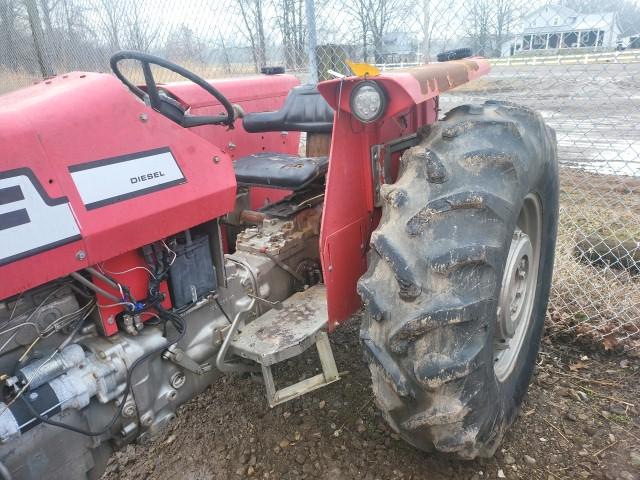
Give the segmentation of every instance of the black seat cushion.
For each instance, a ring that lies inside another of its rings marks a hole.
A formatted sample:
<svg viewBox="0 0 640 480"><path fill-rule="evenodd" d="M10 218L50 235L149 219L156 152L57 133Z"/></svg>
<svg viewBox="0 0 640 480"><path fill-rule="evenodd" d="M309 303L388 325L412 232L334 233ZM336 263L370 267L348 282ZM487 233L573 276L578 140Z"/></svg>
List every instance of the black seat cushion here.
<svg viewBox="0 0 640 480"><path fill-rule="evenodd" d="M333 110L320 94L314 85L303 85L292 89L289 93L282 108L277 111L270 112L246 113L243 119L243 126L247 132L299 131L311 133L331 133L333 124Z"/></svg>
<svg viewBox="0 0 640 480"><path fill-rule="evenodd" d="M327 172L328 166L328 157L300 157L295 155L280 153L269 153L265 152L241 157L233 163L238 184L248 186L256 186L292 190L300 190Z"/></svg>

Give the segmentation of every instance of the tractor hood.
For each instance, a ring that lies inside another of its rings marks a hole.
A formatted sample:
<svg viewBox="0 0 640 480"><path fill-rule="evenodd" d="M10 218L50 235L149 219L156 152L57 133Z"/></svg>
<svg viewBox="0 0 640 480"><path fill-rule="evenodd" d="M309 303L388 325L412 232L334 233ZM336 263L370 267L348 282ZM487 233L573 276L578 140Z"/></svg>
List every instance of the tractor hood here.
<svg viewBox="0 0 640 480"><path fill-rule="evenodd" d="M111 75L73 72L0 97L0 299L113 257L227 213L233 209L236 185L231 159L217 147L194 132L186 130L153 111L135 97Z"/></svg>
<svg viewBox="0 0 640 480"><path fill-rule="evenodd" d="M423 66L385 73L367 78L380 84L385 90L390 101L386 111L384 117L389 118L406 109L438 96L442 93L469 82L486 74L490 71L490 64L486 59L475 57L467 59L428 64ZM318 89L334 110L340 110L350 112L350 94L354 87L364 79L361 77L347 77L323 82L318 85Z"/></svg>

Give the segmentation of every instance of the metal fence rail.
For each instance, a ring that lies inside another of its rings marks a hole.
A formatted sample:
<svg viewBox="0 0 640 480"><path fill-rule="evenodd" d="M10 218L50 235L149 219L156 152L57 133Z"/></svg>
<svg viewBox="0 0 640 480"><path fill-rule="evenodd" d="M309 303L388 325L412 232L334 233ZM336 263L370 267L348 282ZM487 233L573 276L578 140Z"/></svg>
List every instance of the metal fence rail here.
<svg viewBox="0 0 640 480"><path fill-rule="evenodd" d="M376 63L386 70L433 61L440 51L469 46L477 54L491 57L494 68L490 75L441 98L443 110L461 103L497 98L517 102L538 109L557 132L561 169L561 220L549 325L551 333L595 339L608 349L634 348L640 336L640 98L637 87L640 83L640 5L634 0L533 0L455 0L448 2L417 0L0 0L0 92L10 91L46 77L71 70L108 71L109 54L124 48L148 51L168 58L210 78L258 73L264 65L282 65L305 81L328 78L330 69L347 75L346 59Z"/></svg>

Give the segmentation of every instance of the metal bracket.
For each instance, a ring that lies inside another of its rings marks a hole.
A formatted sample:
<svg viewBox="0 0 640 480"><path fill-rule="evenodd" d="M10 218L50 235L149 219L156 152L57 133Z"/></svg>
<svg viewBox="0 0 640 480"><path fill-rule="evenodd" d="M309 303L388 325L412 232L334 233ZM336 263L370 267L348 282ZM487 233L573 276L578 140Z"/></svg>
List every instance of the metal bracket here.
<svg viewBox="0 0 640 480"><path fill-rule="evenodd" d="M380 196L380 188L382 184L392 183L392 156L393 154L410 148L419 144L420 138L416 133L400 138L385 144L379 144L371 146L371 162L373 185L374 206L378 207L382 206L382 200Z"/></svg>
<svg viewBox="0 0 640 480"><path fill-rule="evenodd" d="M273 374L271 370L271 365L261 365L266 389L266 394L269 405L273 407L298 397L329 384L339 380L339 375L328 337L326 332L322 331L317 333L316 340L316 346L323 371L319 374L278 390L276 390Z"/></svg>
<svg viewBox="0 0 640 480"><path fill-rule="evenodd" d="M180 366L189 371L198 375L202 375L211 370L212 365L208 363L205 363L201 365L196 362L181 349L173 345L172 345L163 352L162 357Z"/></svg>

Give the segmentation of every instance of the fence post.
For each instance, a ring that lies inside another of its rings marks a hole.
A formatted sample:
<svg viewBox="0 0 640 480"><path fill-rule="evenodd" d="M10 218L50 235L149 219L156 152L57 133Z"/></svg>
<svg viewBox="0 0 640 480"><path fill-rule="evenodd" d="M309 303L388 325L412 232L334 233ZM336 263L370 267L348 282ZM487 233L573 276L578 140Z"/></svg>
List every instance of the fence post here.
<svg viewBox="0 0 640 480"><path fill-rule="evenodd" d="M54 72L44 51L43 40L44 42L44 34L37 5L34 0L25 0L25 4L33 40L35 52L42 77L47 78L54 76Z"/></svg>
<svg viewBox="0 0 640 480"><path fill-rule="evenodd" d="M310 82L314 84L318 84L318 69L316 53L317 45L316 22L314 0L305 0L307 29L308 37L308 48L309 64Z"/></svg>

